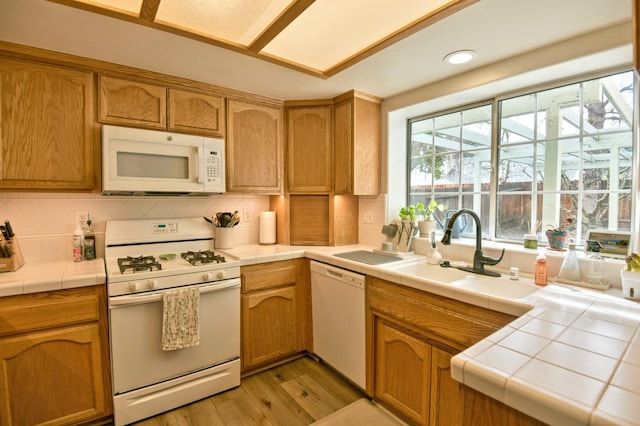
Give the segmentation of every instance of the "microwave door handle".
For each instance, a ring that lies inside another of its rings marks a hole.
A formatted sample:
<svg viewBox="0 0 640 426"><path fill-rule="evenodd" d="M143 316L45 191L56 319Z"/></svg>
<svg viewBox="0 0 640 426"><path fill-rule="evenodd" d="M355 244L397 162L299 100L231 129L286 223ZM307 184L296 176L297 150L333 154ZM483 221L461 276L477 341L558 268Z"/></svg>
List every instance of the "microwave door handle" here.
<svg viewBox="0 0 640 426"><path fill-rule="evenodd" d="M197 149L196 158L197 182L199 183L203 183L204 181L204 162L200 160L202 160L202 147L198 146Z"/></svg>

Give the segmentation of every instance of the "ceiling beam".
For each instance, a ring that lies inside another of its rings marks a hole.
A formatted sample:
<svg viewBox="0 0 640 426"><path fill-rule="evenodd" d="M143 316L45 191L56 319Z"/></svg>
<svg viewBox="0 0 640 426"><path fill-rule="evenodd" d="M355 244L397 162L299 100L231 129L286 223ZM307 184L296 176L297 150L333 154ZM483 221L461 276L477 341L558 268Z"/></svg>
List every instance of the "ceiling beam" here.
<svg viewBox="0 0 640 426"><path fill-rule="evenodd" d="M141 6L139 18L144 21L149 22L154 22L161 0L144 0Z"/></svg>
<svg viewBox="0 0 640 426"><path fill-rule="evenodd" d="M248 46L248 50L254 52L259 52L310 6L316 1L314 0L298 0L294 2L286 9Z"/></svg>

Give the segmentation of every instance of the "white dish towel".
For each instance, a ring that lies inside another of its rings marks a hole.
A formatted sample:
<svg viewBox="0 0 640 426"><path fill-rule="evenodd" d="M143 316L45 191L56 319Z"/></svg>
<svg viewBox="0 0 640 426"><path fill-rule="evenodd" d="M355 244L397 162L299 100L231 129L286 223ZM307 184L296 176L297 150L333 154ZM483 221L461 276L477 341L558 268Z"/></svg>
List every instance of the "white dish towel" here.
<svg viewBox="0 0 640 426"><path fill-rule="evenodd" d="M195 287L186 288L168 291L163 292L163 313L162 336L162 350L168 351L191 347L199 345L199 288Z"/></svg>

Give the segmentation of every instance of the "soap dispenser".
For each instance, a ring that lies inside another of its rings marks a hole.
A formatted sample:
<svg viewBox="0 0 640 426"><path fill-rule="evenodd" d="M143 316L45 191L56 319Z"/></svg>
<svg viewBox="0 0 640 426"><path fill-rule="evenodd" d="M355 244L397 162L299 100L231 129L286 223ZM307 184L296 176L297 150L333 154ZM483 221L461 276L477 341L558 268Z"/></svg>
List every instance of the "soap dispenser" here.
<svg viewBox="0 0 640 426"><path fill-rule="evenodd" d="M576 253L575 248L575 243L571 242L568 247L567 253L563 261L558 278L571 281L577 282L581 281L581 277L579 264Z"/></svg>
<svg viewBox="0 0 640 426"><path fill-rule="evenodd" d="M434 265L439 265L442 260L442 255L438 251L436 244L435 235L435 231L431 231L430 238L432 247L426 255L426 259L427 263Z"/></svg>

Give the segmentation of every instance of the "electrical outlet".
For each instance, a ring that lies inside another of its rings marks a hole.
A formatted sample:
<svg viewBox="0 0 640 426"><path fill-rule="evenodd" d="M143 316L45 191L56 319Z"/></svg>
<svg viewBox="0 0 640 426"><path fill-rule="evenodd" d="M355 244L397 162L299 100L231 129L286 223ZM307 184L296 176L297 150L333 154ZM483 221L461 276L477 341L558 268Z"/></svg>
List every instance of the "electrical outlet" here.
<svg viewBox="0 0 640 426"><path fill-rule="evenodd" d="M373 222L373 212L370 210L365 210L363 216L364 216L363 220L365 224L372 224Z"/></svg>
<svg viewBox="0 0 640 426"><path fill-rule="evenodd" d="M251 214L250 209L245 208L243 211L243 220L244 222L248 222L251 221Z"/></svg>
<svg viewBox="0 0 640 426"><path fill-rule="evenodd" d="M87 223L89 211L75 211L75 220L74 225L79 224L82 229L87 229L88 227Z"/></svg>

